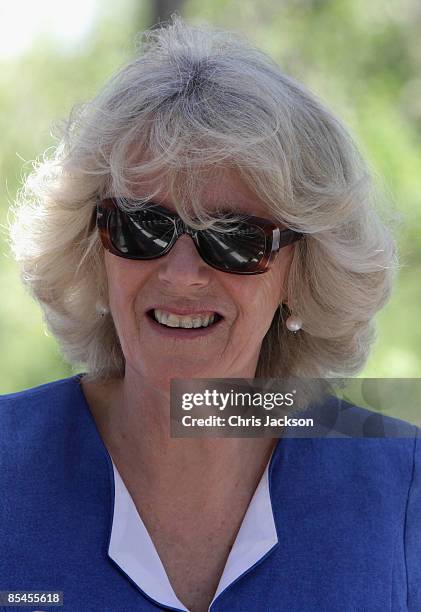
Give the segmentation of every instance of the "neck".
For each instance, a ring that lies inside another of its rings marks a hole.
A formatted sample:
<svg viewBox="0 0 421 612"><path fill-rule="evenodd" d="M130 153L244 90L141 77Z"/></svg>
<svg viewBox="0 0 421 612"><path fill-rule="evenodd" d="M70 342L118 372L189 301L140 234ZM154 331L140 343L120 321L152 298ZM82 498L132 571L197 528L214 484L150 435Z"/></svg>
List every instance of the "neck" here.
<svg viewBox="0 0 421 612"><path fill-rule="evenodd" d="M165 490L167 494L173 492L176 497L186 495L192 497L192 488L199 504L211 494L216 503L241 483L246 487L257 483L265 468L277 440L270 438L171 438L170 433L170 399L168 390L163 390L148 380L136 377L127 372L124 379L111 381L105 384L82 383L85 395L102 438L117 468L140 487L147 487L149 491Z"/></svg>

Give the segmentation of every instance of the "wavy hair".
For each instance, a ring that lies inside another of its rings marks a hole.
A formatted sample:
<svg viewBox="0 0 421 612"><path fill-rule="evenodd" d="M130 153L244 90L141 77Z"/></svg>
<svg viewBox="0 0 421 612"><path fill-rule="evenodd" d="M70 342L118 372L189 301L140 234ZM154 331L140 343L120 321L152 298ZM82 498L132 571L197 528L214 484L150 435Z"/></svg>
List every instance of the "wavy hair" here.
<svg viewBox="0 0 421 612"><path fill-rule="evenodd" d="M151 174L160 173L168 182L177 210L184 220L197 228L212 226L213 221L198 198L201 174L209 168L232 168L281 223L307 235L296 244L288 277L286 305L279 305L262 345L255 377L311 376L320 378L355 375L363 368L376 335L373 317L390 296L397 259L395 244L390 230L375 209L375 192L370 170L342 122L303 86L284 74L274 61L236 34L205 27L192 27L176 17L166 26L144 33L134 58L121 68L94 99L74 109L67 121L62 122L58 147L37 162L17 197L10 233L12 251L21 268L21 279L42 308L46 324L58 342L64 358L72 364L83 364L90 380L124 376L125 361L111 314L101 317L96 312L97 301L107 301L107 284L102 246L96 229L88 229L97 198L119 193L121 207L130 209L139 187ZM285 328L284 317L290 310L304 321L302 329L294 335ZM149 188L143 199L154 199Z"/></svg>

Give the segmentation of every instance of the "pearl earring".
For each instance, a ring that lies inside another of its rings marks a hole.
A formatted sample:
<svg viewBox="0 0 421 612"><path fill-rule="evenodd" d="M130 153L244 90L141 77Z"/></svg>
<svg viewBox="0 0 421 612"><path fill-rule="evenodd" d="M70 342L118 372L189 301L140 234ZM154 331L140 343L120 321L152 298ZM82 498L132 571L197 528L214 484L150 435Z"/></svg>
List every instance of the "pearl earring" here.
<svg viewBox="0 0 421 612"><path fill-rule="evenodd" d="M301 329L302 325L302 320L297 316L290 315L286 320L285 324L288 330L294 333L295 333Z"/></svg>
<svg viewBox="0 0 421 612"><path fill-rule="evenodd" d="M295 333L301 329L303 323L301 319L297 316L289 314L289 315L285 321L285 324L288 330L294 333ZM292 312L289 310L288 304L286 303L281 302L281 309L284 308L287 310L287 314Z"/></svg>
<svg viewBox="0 0 421 612"><path fill-rule="evenodd" d="M108 307L101 302L102 301L97 301L96 304L96 311L99 316L103 317L110 312Z"/></svg>

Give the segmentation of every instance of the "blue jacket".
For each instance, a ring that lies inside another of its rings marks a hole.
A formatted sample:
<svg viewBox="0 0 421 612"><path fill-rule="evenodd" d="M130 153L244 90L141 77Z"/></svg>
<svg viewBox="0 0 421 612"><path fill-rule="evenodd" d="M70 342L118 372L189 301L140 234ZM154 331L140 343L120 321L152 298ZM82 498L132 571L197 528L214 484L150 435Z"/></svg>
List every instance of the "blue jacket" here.
<svg viewBox="0 0 421 612"><path fill-rule="evenodd" d="M280 438L268 466L268 482L276 539L254 563L224 587L211 604L210 612L398 612L402 611L421 612L421 454L420 429L401 420L381 417L403 433L401 438ZM64 597L63 612L149 612L187 609L157 600L129 575L117 555L110 552L117 490L129 497L116 480L116 470L99 434L83 394L78 375L0 398L0 591L63 591ZM347 421L355 424L374 413L348 404ZM29 607L0 607L3 612L18 609L30 611L52 609L39 603Z"/></svg>

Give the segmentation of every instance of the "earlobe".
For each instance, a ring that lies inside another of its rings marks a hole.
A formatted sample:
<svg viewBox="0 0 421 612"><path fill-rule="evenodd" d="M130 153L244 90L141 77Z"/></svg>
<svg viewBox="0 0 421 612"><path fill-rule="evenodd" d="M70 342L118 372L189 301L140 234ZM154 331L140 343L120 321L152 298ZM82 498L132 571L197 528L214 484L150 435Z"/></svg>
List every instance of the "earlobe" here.
<svg viewBox="0 0 421 612"><path fill-rule="evenodd" d="M109 307L102 301L101 300L97 300L96 305L96 313L101 317L105 317L110 311Z"/></svg>

